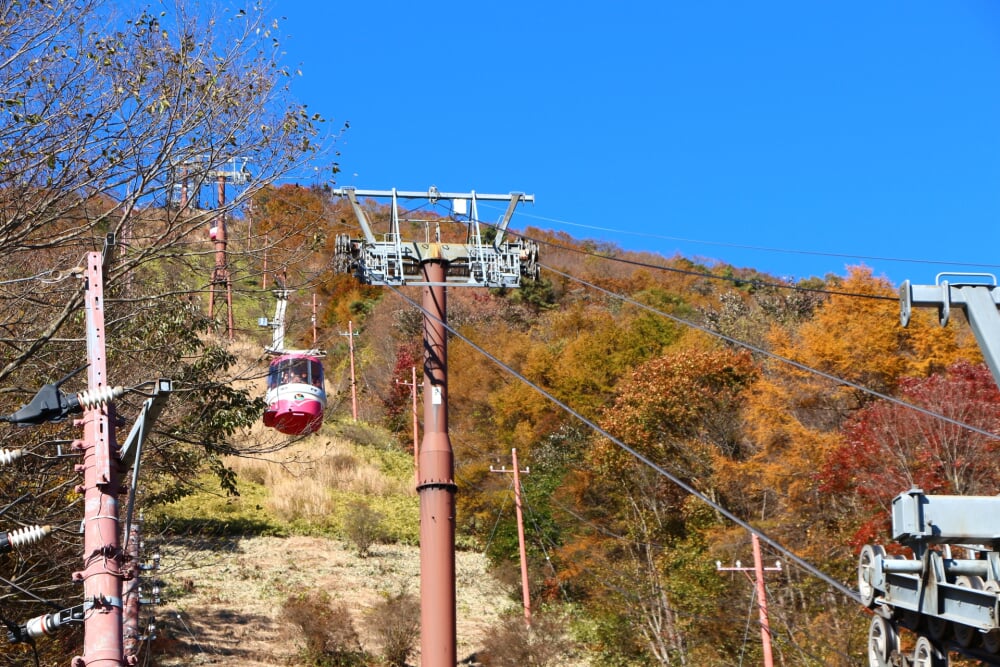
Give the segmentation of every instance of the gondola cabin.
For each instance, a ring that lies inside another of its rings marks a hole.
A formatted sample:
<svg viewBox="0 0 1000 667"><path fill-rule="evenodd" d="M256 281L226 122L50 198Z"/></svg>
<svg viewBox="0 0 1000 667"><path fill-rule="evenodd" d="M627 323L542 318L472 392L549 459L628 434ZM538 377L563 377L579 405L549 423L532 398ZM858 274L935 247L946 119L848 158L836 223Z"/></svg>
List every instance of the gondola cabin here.
<svg viewBox="0 0 1000 667"><path fill-rule="evenodd" d="M318 357L304 353L285 353L270 362L265 400L267 405L263 418L264 425L289 435L306 435L316 431L321 427L326 401L322 363Z"/></svg>

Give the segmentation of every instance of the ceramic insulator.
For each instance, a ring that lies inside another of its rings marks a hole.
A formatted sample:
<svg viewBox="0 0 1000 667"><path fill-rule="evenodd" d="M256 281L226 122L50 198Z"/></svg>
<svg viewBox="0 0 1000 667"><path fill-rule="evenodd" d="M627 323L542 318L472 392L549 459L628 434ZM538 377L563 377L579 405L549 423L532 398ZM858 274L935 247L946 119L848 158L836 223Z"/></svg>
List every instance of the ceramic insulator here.
<svg viewBox="0 0 1000 667"><path fill-rule="evenodd" d="M7 465L24 455L25 451L22 449L9 450L5 449L0 449L0 465Z"/></svg>
<svg viewBox="0 0 1000 667"><path fill-rule="evenodd" d="M93 408L123 395L125 391L120 385L115 387L104 387L93 391L85 390L77 394L77 398L81 406L88 408Z"/></svg>
<svg viewBox="0 0 1000 667"><path fill-rule="evenodd" d="M38 526L36 525L15 530L8 533L8 539L12 547L19 547L39 541L53 530L50 526Z"/></svg>

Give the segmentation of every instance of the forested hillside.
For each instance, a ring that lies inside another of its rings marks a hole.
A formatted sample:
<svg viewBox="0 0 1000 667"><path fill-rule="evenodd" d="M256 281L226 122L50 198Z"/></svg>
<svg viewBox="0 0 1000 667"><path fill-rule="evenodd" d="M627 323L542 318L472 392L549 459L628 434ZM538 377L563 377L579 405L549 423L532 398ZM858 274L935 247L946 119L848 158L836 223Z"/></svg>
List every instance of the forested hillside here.
<svg viewBox="0 0 1000 667"><path fill-rule="evenodd" d="M459 540L466 548L484 549L494 570L516 596L517 541L509 478L489 472L517 449L522 467L531 591L537 614L555 616L592 665L670 664L729 665L737 654L758 661L760 645L747 637L752 588L744 578L716 572L716 564L750 558L749 533L726 514L760 530L785 551L765 545L765 560L786 563L767 580L775 653L788 665L862 665L868 617L857 602L786 557L790 553L852 589L859 545L888 539L888 500L913 484L937 493L984 493L995 483L988 457L996 443L885 399L895 398L988 430L996 417L996 389L965 324L939 327L932 312L917 312L908 329L900 327L894 287L864 267L850 267L843 276L810 277L794 283L721 263L640 253L530 227L514 232L540 243L541 276L514 290L450 289L449 405L459 504ZM310 300L317 294L317 345L326 349L331 428L351 421L347 323L358 333L355 354L360 421L395 435L389 448L412 452L410 377L415 366L420 384L421 313L404 298L414 290L369 287L334 271L332 244L337 234L358 233L348 209L326 187L266 187L254 196L253 218L232 218L230 247L237 343L225 340L225 305L207 321L203 277L211 275L211 255L186 252L181 271L165 271L175 260L151 261L118 282L134 290L172 285L137 316L115 317L109 331L116 371L174 376L181 400L166 411L143 468L141 507L149 513L196 490L207 471L232 493L242 484L239 456L278 457L289 439L251 427L261 412L262 351L270 333L254 326L270 310L275 277L292 289L288 330L302 346L311 346ZM22 503L18 512L66 518L44 579L38 572L39 554L25 548L4 576L63 600L74 550L75 505L40 490L70 486L73 476L56 462L22 464L22 475L4 498L36 493L52 504ZM286 524L235 522L228 531L343 531L340 523L292 521ZM157 230L170 210L150 206L132 211L135 229ZM198 526L185 521L183 499L164 528L189 533ZM7 594L5 617L23 617L19 595ZM375 226L385 225L388 211L368 203ZM108 300L110 312L136 301L125 294ZM415 525L384 539L414 541ZM193 235L188 246L208 250L211 239ZM40 455L46 446L33 431L31 445ZM218 532L224 519L201 526Z"/></svg>
<svg viewBox="0 0 1000 667"><path fill-rule="evenodd" d="M487 556L491 572L518 598L518 543L509 476L493 473L516 449L522 467L528 566L537 634L525 633L518 616L481 651L485 665L524 664L511 647L545 653L534 637L559 638L561 652L600 666L679 665L718 667L761 662L752 587L745 577L717 571L717 565L750 560L750 526L766 536L764 560L784 563L766 578L772 633L778 665L864 666L869 613L851 596L861 544L889 541L890 499L914 485L929 493L994 494L1000 395L965 322L939 327L936 312L916 311L908 328L900 327L896 287L864 266L845 267L843 274L782 279L712 259L661 256L529 226L514 221L510 233L538 243L541 272L515 289L448 288L450 434L456 461L458 544ZM287 96L290 71L276 63L270 22L242 11L227 16L123 14L110 2L0 3L0 129L0 415L11 415L45 385L66 378L65 393L83 391L87 352L82 257L106 247L107 377L126 393L115 402L121 432L132 426L154 380L170 377L174 389L143 450L137 485L120 489L121 507L134 500L151 536L177 553L185 544L247 536L350 536L350 518L373 510L385 523L374 542L414 544L416 535L412 471L411 372L422 382L422 325L418 289L365 286L335 262L338 235L361 236L353 212L331 190L336 165L314 183L278 183L300 165L322 158L323 121ZM122 551L81 553L80 428L70 419L21 428L6 423L0 434L0 531L51 525L44 542L19 545L0 556L0 619L13 634L30 618L82 604L76 573L84 560L122 564ZM324 348L329 400L321 433L297 440L259 427L269 331L257 325L274 310L274 287L289 289L288 345ZM47 638L4 646L0 665L63 665L83 647L78 623ZM431 205L405 214L400 231L410 239L464 240L468 228ZM279 473L303 462L326 472L307 506L278 502L304 497L305 477L282 478L284 493L275 485ZM389 210L372 201L363 202L379 235L389 231ZM335 627L347 626L321 598L309 599ZM391 611L413 602L400 590L389 596ZM178 597L198 582L166 581ZM331 661L323 644L302 660ZM355 331L354 385L346 333ZM310 451L321 439L352 449ZM145 643L142 656L155 661L157 643ZM358 420L352 419L352 388L357 391Z"/></svg>
<svg viewBox="0 0 1000 667"><path fill-rule="evenodd" d="M760 646L746 640L750 587L744 579L716 573L716 561L749 560L749 533L717 511L720 507L762 531L789 552L853 589L858 547L867 541L888 541L890 498L914 484L934 493L984 493L994 482L988 455L996 442L903 406L906 402L987 430L996 416L996 388L964 323L940 327L933 312L917 312L908 328L900 327L895 287L860 265L834 275L789 282L720 263L626 251L607 244L526 227L516 233L540 243L541 277L515 290L449 289L451 438L456 453L460 531L484 548L498 572L512 572L517 562L516 529L509 506L510 480L489 472L514 449L532 472L524 477L533 599L557 607L570 604L590 620L584 641L597 664L730 664L734 655L754 656ZM330 270L331 238L340 232L360 236L346 207L320 188L285 187L266 193L262 212L297 202L280 226L295 243L289 273L321 294L321 342L330 346L329 367L347 398L346 320L360 333L357 352L362 420L393 429L400 443L411 442L409 372L420 364L422 314L403 297L418 298L414 289L371 288ZM783 573L768 578L776 649L786 664L862 665L868 617L856 602L765 544L766 558L785 560ZM388 211L368 203L376 226L387 224ZM654 463L674 481L639 461L628 449ZM692 488L716 506L688 494L674 480ZM321 227L318 236L306 232L312 219ZM421 239L423 231L415 225L404 232Z"/></svg>

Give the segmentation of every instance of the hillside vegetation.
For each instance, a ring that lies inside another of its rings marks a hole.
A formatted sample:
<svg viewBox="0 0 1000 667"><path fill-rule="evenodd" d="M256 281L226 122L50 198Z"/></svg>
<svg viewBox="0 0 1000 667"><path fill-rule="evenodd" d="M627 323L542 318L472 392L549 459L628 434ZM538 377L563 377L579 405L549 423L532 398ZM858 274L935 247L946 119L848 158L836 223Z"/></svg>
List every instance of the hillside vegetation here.
<svg viewBox="0 0 1000 667"><path fill-rule="evenodd" d="M988 465L968 466L969 459L986 461L995 444L986 438L956 434L964 449L920 435L933 419L880 399L889 394L975 425L996 419L995 388L967 327L938 327L931 312L917 312L908 329L900 328L893 286L864 267L850 267L844 276L813 277L790 284L748 269L640 253L531 228L519 232L541 243L542 276L517 290L449 289L449 410L459 492L459 542L467 548L484 549L491 569L517 598L517 543L509 477L490 473L490 466L508 465L512 447L531 472L523 477L532 599L561 615L564 635L593 665L668 664L729 665L735 655L756 656L760 646L745 640L742 614L752 592L742 579L717 574L714 563L749 559L749 534L620 447L622 443L838 581L853 588L858 546L888 540L888 500L914 483L931 492L982 492L997 480ZM410 367L421 369L421 314L389 289L368 287L330 271L330 237L350 227L349 213L323 190L288 186L267 193L272 206L286 196L315 213L325 246L288 231L307 222L300 216L275 225L297 240L285 271L289 282L304 286L291 300L301 345L312 345L304 319L311 287L320 296L320 347L326 347L333 428L343 428L350 411L346 321L359 333L356 352L361 427L341 433L369 452L349 465L360 470L391 449L404 470L411 462ZM863 665L867 617L857 604L791 562L768 582L776 651L787 665ZM328 466L314 462L322 483L296 478L292 505L281 492L256 502L269 514L262 531L340 535L343 506L358 498ZM397 506L379 489L368 489L363 497L391 519L390 543L413 544L413 496L403 493ZM242 483L281 482L263 463L229 461ZM376 225L386 224L387 210L370 207ZM578 413L565 411L518 375ZM499 366L476 347L502 360Z"/></svg>
<svg viewBox="0 0 1000 667"><path fill-rule="evenodd" d="M996 417L996 390L966 326L938 327L931 312L917 312L909 328L900 328L892 286L863 267L789 283L746 269L678 257L666 258L530 228L518 232L541 243L542 276L515 290L449 289L449 412L458 486L458 543L467 556L485 553L483 575L492 597L462 645L494 665L556 645L550 664L576 659L594 665L730 665L736 654L757 660L760 649L743 631L751 590L742 579L717 574L714 563L749 559L749 534L716 511L723 507L829 576L853 588L857 548L866 541L886 541L890 497L916 483L929 492L985 492L997 481L987 462L995 441L956 433L931 441L923 435L933 419L881 399L889 394L986 429ZM230 240L235 341L226 340L226 306L218 301L214 323L205 318L205 300L194 288L213 269L211 253L190 255L179 272L168 257L134 270L132 289L170 289L143 318L116 319L110 329L112 372L173 377L179 390L160 420L144 459L138 496L150 537L180 562L197 561L217 542L225 557L286 544L352 546L352 517L368 517L378 529L365 537L373 553L400 555L417 544L418 500L412 484L411 368L420 372L422 314L389 289L360 285L353 276L333 273L332 238L353 228L348 211L323 188L263 188L251 237L235 222ZM867 617L855 602L792 563L768 581L775 650L786 665L863 665ZM329 406L321 433L297 441L259 427L269 331L254 326L275 304L270 289L279 273L292 292L288 312L289 344L325 348ZM508 465L512 447L531 472L523 476L530 590L546 641L518 630L517 536L509 476L491 473L491 466ZM335 599L302 600L358 625L361 635L322 640L354 646L352 660L379 660L378 642L367 633L365 604L340 612ZM165 576L174 610L224 603L192 597L215 588L199 584L196 567L180 579ZM198 619L168 617L161 623L162 647L144 647L151 657L170 655ZM271 630L288 638L279 652L321 662L326 648L307 655L310 631L285 624ZM352 420L347 323L354 328L359 420ZM411 589L365 588L401 605ZM311 340L311 295L317 294L317 340ZM384 226L389 212L370 203L375 227ZM146 351L144 357L119 346L124 336ZM635 458L624 446L654 463L666 477ZM697 490L711 505L686 493L677 481ZM158 212L150 209L148 225L161 225ZM35 557L25 552L17 565L27 567ZM787 559L766 548L765 559Z"/></svg>
<svg viewBox="0 0 1000 667"><path fill-rule="evenodd" d="M275 21L251 7L210 15L181 1L157 14L106 0L0 3L0 205L0 415L12 415L47 383L70 395L85 389L88 352L83 261L102 266L104 316L106 381L125 392L113 402L119 440L132 425L157 378L170 378L174 389L142 449L135 486L94 480L89 491L142 512L147 539L138 560L161 548L170 613L161 618L160 642L144 642L134 659L175 664L221 659L322 665L415 664L413 559L419 500L412 486L411 372L422 382L423 314L402 296L419 301L419 288L363 286L337 255L338 238L360 236L352 208L332 195L336 131L289 96L294 69L280 63ZM747 580L717 572L716 562L749 561L750 527L768 537L764 559L785 562L767 581L775 657L781 665L852 667L865 664L868 613L834 584L854 588L858 547L887 540L891 497L915 485L930 493L995 494L1000 395L964 322L938 327L936 312L919 311L901 328L894 286L865 266L846 266L843 274L782 279L705 258L665 257L528 226L510 231L538 243L541 274L514 289L449 288L449 425L456 466L458 543L462 552L462 647L485 665L726 666L761 662ZM109 534L82 554L81 517L97 518L81 499L81 470L95 472L94 455L81 456L76 413L0 433L0 530L51 525L44 543L23 544L0 557L0 619L14 636L28 619L83 604L77 573L83 560L104 578L135 562ZM320 433L297 440L260 427L270 332L257 319L272 316L276 284L288 288L287 346L326 349L328 406ZM85 648L77 623L0 652L2 665L63 665ZM517 530L509 476L490 469L509 462L515 447L522 467L529 586L535 614L530 633L520 616ZM464 243L469 226L439 214L429 205L400 215L402 237ZM391 212L376 201L362 202L378 238L390 232ZM275 184L306 165L317 166L315 185ZM251 627L282 644L242 650ZM357 333L352 385L348 327ZM140 574L148 591L158 575Z"/></svg>

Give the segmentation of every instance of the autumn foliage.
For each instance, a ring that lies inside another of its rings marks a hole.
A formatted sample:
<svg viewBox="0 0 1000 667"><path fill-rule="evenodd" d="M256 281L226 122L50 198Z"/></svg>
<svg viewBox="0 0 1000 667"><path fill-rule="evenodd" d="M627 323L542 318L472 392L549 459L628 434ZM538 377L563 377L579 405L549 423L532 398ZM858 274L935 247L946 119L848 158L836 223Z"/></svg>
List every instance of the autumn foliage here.
<svg viewBox="0 0 1000 667"><path fill-rule="evenodd" d="M842 444L831 454L818 476L821 491L831 494L850 511L850 523L859 525L852 542L858 545L877 540L886 533L891 499L901 491L917 486L927 494L994 495L1000 487L1000 471L995 464L1000 440L968 429L958 424L970 425L989 433L1000 433L1000 391L986 366L959 362L949 367L945 373L921 378L906 378L901 382L900 397L908 406L881 400L871 404L850 419L844 428ZM950 418L953 422L942 420L938 415Z"/></svg>
<svg viewBox="0 0 1000 667"><path fill-rule="evenodd" d="M823 570L850 579L859 543L883 536L888 498L917 483L928 491L981 492L995 482L988 463L996 441L985 436L970 438L963 428L879 399L888 394L992 432L997 393L967 328L937 326L932 313L917 313L909 329L900 328L892 286L863 267L808 283L810 291L793 298L776 289L737 281L737 272L698 267L682 260L660 261L662 272L573 255L581 246L557 236L552 260L568 273L628 297L624 303L561 278L552 281L557 308L502 316L498 302L459 295L460 330L522 375L614 436L618 444L593 432L578 439L564 437L576 420L460 342L452 346L452 422L459 473L468 483L460 497L460 526L485 540L509 534L509 517L496 526L494 518L506 492L484 464L516 445L522 461L532 461L533 505L544 507L545 539L528 551L544 579L536 589L586 605L596 624L589 649L632 664L729 665L742 640L725 608L744 606L748 592L741 582L719 579L711 563L749 557L748 537L625 450L619 443L756 525ZM852 664L839 647L859 641L865 630L851 601L839 600L820 584L792 568L776 584L773 613L792 630L775 640L789 661L803 652L823 657L823 664ZM720 341L705 329L727 333ZM884 455L891 444L899 460Z"/></svg>
<svg viewBox="0 0 1000 667"><path fill-rule="evenodd" d="M962 423L996 433L998 393L967 326L939 327L932 312L916 312L908 329L900 327L894 286L865 267L850 267L846 274L786 284L751 270L622 251L611 245L530 228L527 233L542 242L544 262L569 276L552 273L518 290L449 289L449 324L457 333L449 344L449 421L459 484L457 524L461 538L482 544L499 574L516 570L517 544L507 480L489 471L514 448L531 473L524 476L530 588L538 601L576 605L588 620L574 635L599 664L730 665L735 654L754 655L731 611L746 606L750 592L742 579L719 577L713 563L749 558L749 536L675 483L679 481L764 531L793 552L841 580L851 581L858 545L887 539L888 502L913 484L931 493L993 493L998 477L989 464L998 440L966 431ZM411 443L409 369L420 366L421 314L386 290L360 285L353 277L332 275L324 261L328 239L338 234L345 214L325 191L279 189L260 207L275 216L260 229L286 230L280 256L322 295L322 326L342 328L349 318L363 335L359 354L366 414L395 431L401 448ZM866 626L855 605L802 571L789 566L772 583L772 628L786 664L856 665L843 647L862 645ZM317 236L297 228L296 211L326 211L327 223ZM368 204L373 221L383 225L387 211ZM499 365L462 341L464 337L496 356ZM583 422L543 396L539 389L573 410ZM279 206L276 200L287 195L301 208ZM512 597L520 594L516 577L510 577Z"/></svg>

